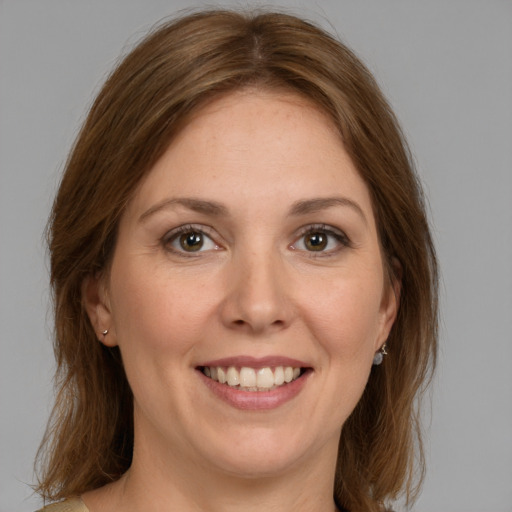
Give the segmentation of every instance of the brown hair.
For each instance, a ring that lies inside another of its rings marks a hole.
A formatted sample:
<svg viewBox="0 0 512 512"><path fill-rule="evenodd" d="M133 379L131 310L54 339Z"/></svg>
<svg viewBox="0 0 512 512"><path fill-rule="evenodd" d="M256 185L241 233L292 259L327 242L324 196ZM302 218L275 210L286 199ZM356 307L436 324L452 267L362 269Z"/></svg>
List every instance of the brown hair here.
<svg viewBox="0 0 512 512"><path fill-rule="evenodd" d="M130 466L133 446L132 397L118 351L98 343L84 307L81 288L85 277L107 269L115 246L118 221L138 185L194 110L216 95L247 86L291 90L306 97L330 116L355 164L370 190L386 267L391 279L398 270L402 282L399 313L387 342L390 354L382 366L373 368L364 395L342 429L334 493L337 503L353 512L382 510L384 504L404 492L411 502L424 471L417 399L429 379L435 362L437 331L437 266L420 187L400 127L370 73L346 47L314 25L289 15L267 12L251 14L217 10L192 14L160 25L125 58L108 79L92 107L70 155L50 219L48 233L55 314L55 349L58 366L56 404L39 455L43 473L37 490L46 498L57 499L83 493L120 477Z"/></svg>

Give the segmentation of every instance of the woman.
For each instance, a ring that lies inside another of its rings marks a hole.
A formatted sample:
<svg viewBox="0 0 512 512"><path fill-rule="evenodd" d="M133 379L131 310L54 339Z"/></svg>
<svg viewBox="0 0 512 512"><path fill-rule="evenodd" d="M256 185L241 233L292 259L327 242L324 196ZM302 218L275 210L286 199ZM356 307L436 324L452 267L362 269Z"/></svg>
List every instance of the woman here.
<svg viewBox="0 0 512 512"><path fill-rule="evenodd" d="M153 32L122 61L98 95L69 158L50 221L51 281L54 289L59 387L52 421L42 447L42 474L38 490L46 500L67 500L46 508L50 511L211 510L228 511L234 509L381 511L402 493L412 503L423 468L416 402L436 361L437 264L419 188L398 124L369 72L348 49L316 27L295 17L273 13L250 15L227 11L200 12L165 24Z"/></svg>

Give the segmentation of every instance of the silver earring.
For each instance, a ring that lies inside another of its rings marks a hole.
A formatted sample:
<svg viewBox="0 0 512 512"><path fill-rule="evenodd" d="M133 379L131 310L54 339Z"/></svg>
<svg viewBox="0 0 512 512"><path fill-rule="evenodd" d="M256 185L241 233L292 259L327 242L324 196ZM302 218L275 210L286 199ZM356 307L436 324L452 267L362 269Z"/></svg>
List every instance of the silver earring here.
<svg viewBox="0 0 512 512"><path fill-rule="evenodd" d="M108 332L108 329L104 329L106 330L102 331L102 335L104 336L108 334L109 330Z"/></svg>
<svg viewBox="0 0 512 512"><path fill-rule="evenodd" d="M373 365L379 365L383 362L384 356L385 355L387 355L387 347L386 343L384 343L379 351L375 353L373 360Z"/></svg>

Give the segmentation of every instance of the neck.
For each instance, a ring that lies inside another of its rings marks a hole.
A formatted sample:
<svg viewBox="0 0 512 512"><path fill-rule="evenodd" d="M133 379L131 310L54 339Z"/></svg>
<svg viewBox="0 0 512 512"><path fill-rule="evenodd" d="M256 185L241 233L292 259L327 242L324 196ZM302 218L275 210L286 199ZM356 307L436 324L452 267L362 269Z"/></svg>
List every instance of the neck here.
<svg viewBox="0 0 512 512"><path fill-rule="evenodd" d="M154 480L148 481L134 466L125 476L122 483L122 492L119 496L120 510L127 511L144 510L150 512L154 511L213 512L274 512L335 512L335 508L332 496L332 485L323 485L317 476L309 471L294 475L289 474L263 478L242 478L229 475L213 474L188 476L184 474L163 478L158 482Z"/></svg>

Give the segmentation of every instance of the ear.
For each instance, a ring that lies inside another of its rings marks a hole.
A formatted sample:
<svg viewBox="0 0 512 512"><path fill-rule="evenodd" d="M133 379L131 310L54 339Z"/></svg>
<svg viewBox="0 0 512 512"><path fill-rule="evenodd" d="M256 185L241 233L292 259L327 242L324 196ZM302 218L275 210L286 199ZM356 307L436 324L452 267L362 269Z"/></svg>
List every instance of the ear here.
<svg viewBox="0 0 512 512"><path fill-rule="evenodd" d="M86 277L82 284L82 297L88 316L99 341L107 346L112 347L117 345L109 299L103 274L98 273L97 275L91 275ZM109 331L105 335L104 331Z"/></svg>
<svg viewBox="0 0 512 512"><path fill-rule="evenodd" d="M379 334L376 340L375 350L378 351L386 341L397 316L399 308L402 283L402 266L396 258L392 259L392 268L390 272L390 276L386 280L380 306L380 325Z"/></svg>

